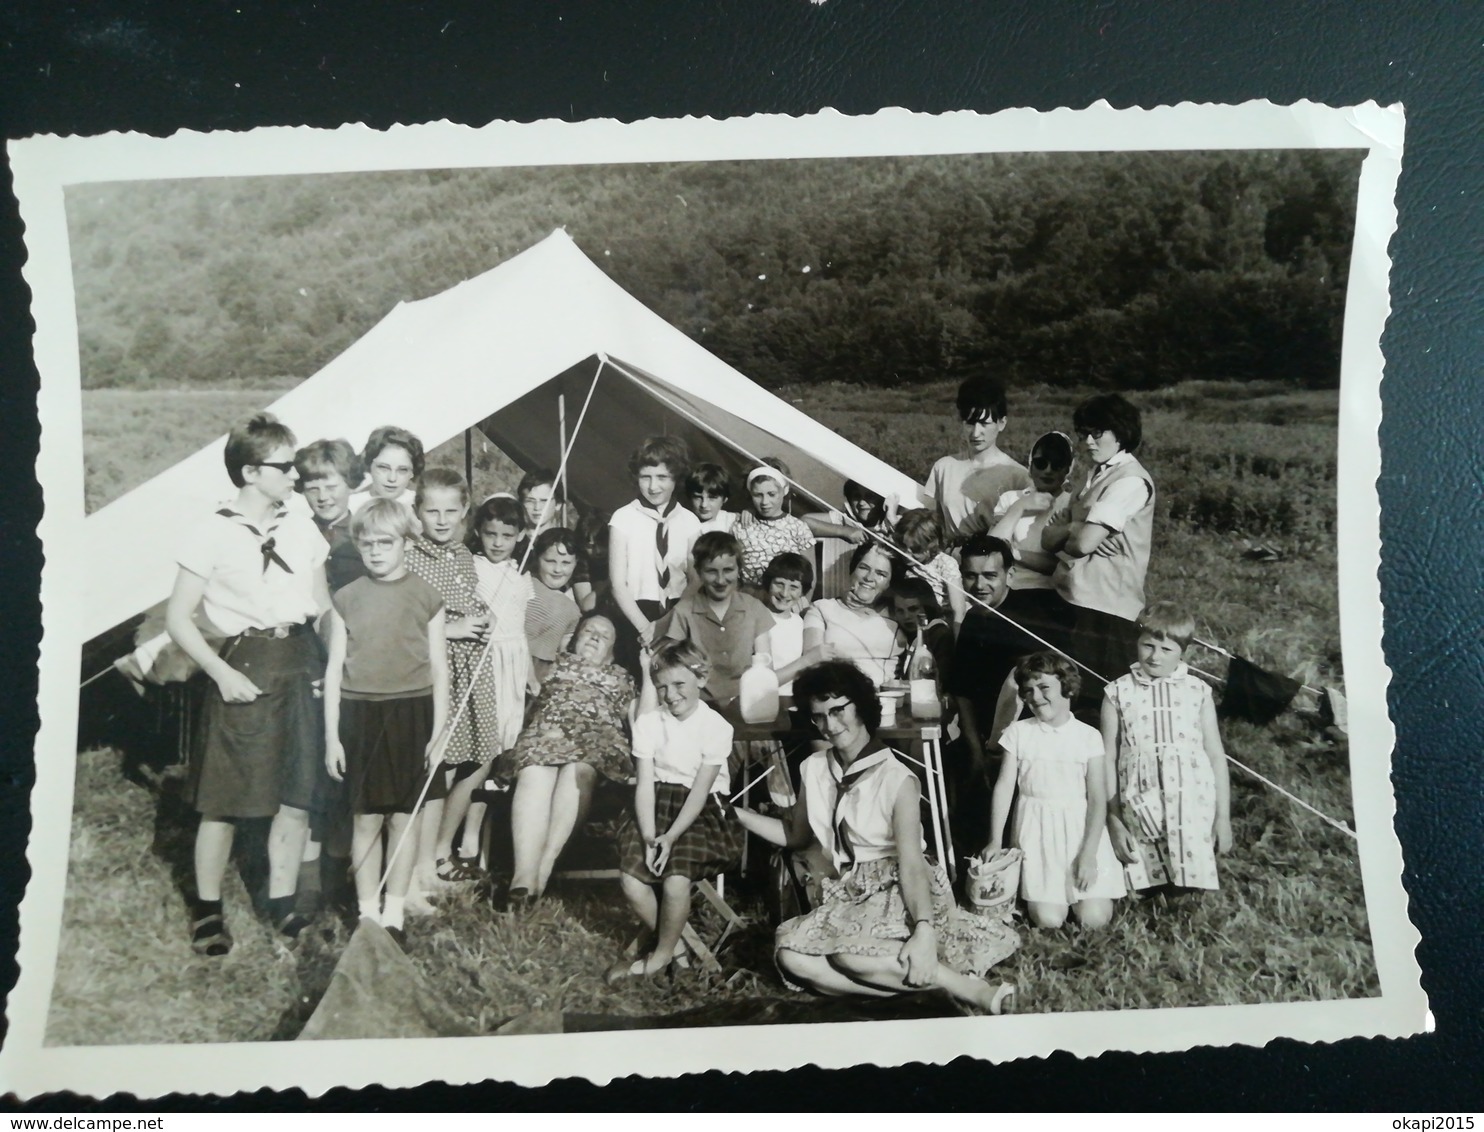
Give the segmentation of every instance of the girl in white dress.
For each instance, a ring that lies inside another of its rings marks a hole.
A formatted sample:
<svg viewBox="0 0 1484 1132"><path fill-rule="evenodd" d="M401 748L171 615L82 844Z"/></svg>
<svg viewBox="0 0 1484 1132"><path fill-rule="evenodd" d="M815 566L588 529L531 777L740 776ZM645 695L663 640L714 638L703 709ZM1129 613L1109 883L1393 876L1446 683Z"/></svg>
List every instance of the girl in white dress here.
<svg viewBox="0 0 1484 1132"><path fill-rule="evenodd" d="M1000 736L1004 756L992 799L990 851L1002 848L1006 822L1017 785L1020 793L1010 833L1010 845L1022 851L1021 893L1033 923L1040 928L1060 928L1070 911L1085 928L1102 928L1112 919L1113 900L1126 895L1124 876L1107 832L1108 772L1102 737L1097 730L1073 718L1070 706L1079 689L1080 677L1073 663L1053 653L1036 653L1022 660L1013 673L1020 694L1035 717L1014 722Z"/></svg>

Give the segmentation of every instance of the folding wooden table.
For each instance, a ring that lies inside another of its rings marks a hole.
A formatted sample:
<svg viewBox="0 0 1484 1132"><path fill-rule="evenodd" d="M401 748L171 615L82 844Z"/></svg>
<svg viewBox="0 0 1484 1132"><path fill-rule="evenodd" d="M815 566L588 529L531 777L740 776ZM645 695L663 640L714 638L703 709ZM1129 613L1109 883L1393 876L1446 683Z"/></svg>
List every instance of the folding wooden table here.
<svg viewBox="0 0 1484 1132"><path fill-rule="evenodd" d="M877 738L893 748L922 778L930 813L930 848L953 880L956 869L943 768L943 731L940 718L926 719L914 718L907 712L905 703L893 723L884 725L877 730ZM818 732L802 715L793 711L789 697L782 697L778 716L771 722L751 724L741 720L734 707L723 712L734 727L734 741L782 741L819 740Z"/></svg>

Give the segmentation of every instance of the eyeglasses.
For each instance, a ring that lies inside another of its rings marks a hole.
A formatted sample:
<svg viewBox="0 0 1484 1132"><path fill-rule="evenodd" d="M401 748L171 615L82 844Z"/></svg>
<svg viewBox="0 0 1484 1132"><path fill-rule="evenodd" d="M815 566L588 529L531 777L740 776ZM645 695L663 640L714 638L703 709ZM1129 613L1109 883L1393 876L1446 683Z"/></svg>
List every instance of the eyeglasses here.
<svg viewBox="0 0 1484 1132"><path fill-rule="evenodd" d="M1100 439L1107 434L1108 430L1105 428L1096 429L1082 428L1075 429L1076 436L1081 440L1096 439Z"/></svg>
<svg viewBox="0 0 1484 1132"><path fill-rule="evenodd" d="M358 549L363 551L370 550L390 551L402 540L392 537L361 538L354 541Z"/></svg>
<svg viewBox="0 0 1484 1132"><path fill-rule="evenodd" d="M266 461L259 461L254 465L260 468L272 468L283 474L287 474L294 470L296 465L293 461L274 462Z"/></svg>
<svg viewBox="0 0 1484 1132"><path fill-rule="evenodd" d="M1064 462L1044 456L1037 456L1032 459L1031 464L1032 468L1039 471L1045 471L1057 468L1061 468L1069 466Z"/></svg>

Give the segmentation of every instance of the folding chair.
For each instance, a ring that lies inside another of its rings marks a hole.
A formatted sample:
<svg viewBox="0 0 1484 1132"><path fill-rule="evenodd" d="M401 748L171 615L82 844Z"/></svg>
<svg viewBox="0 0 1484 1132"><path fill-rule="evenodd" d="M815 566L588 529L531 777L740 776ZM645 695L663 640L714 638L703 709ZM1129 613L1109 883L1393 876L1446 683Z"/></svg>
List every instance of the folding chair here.
<svg viewBox="0 0 1484 1132"><path fill-rule="evenodd" d="M714 942L708 943L690 922L682 930L682 939L705 971L719 974L722 969L716 955L734 931L745 928L746 922L725 899L725 880L723 875L694 881L692 888L693 910L697 904L694 898L697 894L723 919L723 929ZM580 826L552 873L552 880L581 881L618 881L622 874L616 863L616 844L612 842L595 843L590 837L585 845L576 844L583 835ZM600 824L622 812L632 795L628 787L618 788L600 779L585 825ZM612 863L598 863L591 860L597 844L603 844L604 856ZM579 867L562 867L562 862L575 855L579 861L587 857Z"/></svg>

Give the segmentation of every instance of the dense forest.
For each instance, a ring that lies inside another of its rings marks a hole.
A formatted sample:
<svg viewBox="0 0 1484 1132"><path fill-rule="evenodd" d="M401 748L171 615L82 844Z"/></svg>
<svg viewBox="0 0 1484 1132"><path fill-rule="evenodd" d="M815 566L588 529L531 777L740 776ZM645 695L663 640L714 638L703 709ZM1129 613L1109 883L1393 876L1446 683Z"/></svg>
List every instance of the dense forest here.
<svg viewBox="0 0 1484 1132"><path fill-rule="evenodd" d="M1183 381L1272 379L1307 387L1335 387L1360 156L1352 151L1243 151L1235 152L987 155L458 170L102 184L71 188L67 197L85 387L129 389L280 384L315 372L403 300L426 297L489 269L561 226L615 279L666 319L765 386L817 381L917 382L991 371L1009 382L1147 389Z"/></svg>

